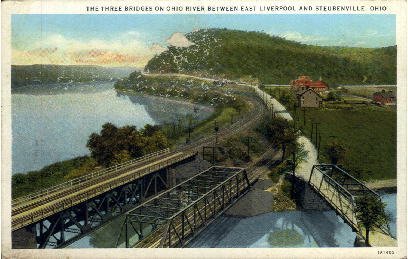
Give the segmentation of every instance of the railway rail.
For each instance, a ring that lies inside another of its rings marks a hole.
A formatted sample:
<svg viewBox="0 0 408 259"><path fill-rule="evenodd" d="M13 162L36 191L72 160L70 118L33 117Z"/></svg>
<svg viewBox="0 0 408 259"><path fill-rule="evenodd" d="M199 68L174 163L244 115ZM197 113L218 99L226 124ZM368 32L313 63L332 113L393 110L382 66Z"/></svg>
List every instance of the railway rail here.
<svg viewBox="0 0 408 259"><path fill-rule="evenodd" d="M80 203L90 198L97 196L105 191L110 190L127 182L129 182L163 168L197 154L194 152L187 153L179 152L153 162L123 173L119 173L113 177L104 177L102 181L88 181L82 184L74 186L74 189L65 189L60 192L55 193L49 200L46 196L40 201L29 204L19 213L12 216L12 230L15 230L35 222L41 219L63 210L69 207Z"/></svg>
<svg viewBox="0 0 408 259"><path fill-rule="evenodd" d="M182 145L172 150L167 149L159 151L131 161L86 175L47 189L16 199L12 200L12 231L19 229L25 226L29 225L65 209L81 203L102 193L117 187L160 169L178 161L197 154L201 147L209 143L215 138L212 134L195 140L187 144ZM264 107L260 99L256 96L249 99L251 107L250 111L243 117L228 127L221 129L218 133L218 139L223 140L239 132L250 128L264 115L265 111ZM250 177L252 182L256 178Z"/></svg>

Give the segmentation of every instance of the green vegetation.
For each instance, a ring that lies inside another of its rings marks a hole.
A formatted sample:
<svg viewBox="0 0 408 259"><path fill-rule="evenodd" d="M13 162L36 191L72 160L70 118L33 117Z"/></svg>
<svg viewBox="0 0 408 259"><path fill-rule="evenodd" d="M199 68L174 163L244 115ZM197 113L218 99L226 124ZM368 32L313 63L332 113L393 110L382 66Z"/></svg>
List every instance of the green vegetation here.
<svg viewBox="0 0 408 259"><path fill-rule="evenodd" d="M252 161L255 156L258 156L264 152L265 152L265 146L261 142L261 136L254 132L241 133L243 134L233 136L227 139L221 143L224 149L224 154L225 158L231 160L234 165L239 165L246 162Z"/></svg>
<svg viewBox="0 0 408 259"><path fill-rule="evenodd" d="M171 47L166 51L152 58L145 67L145 71L164 73L183 73L207 76L213 76L234 79L253 79L263 83L270 83L287 84L292 80L303 74L309 75L316 79L321 78L332 86L338 84L396 84L396 46L381 48L322 47L302 44L259 32L251 32L223 29L202 29L185 35L194 44L184 48Z"/></svg>
<svg viewBox="0 0 408 259"><path fill-rule="evenodd" d="M147 123L143 129L139 130L134 126L117 127L111 123L105 123L102 127L100 134L94 133L91 134L88 141L87 146L91 152L91 157L95 159L99 164L108 167L114 164L119 164L124 162L168 147L168 142L166 137L161 130L159 126L152 126Z"/></svg>
<svg viewBox="0 0 408 259"><path fill-rule="evenodd" d="M152 152L166 148L168 144L167 138L161 131L158 126L152 126L148 124L142 129L138 130L133 126L117 127L111 123L107 123L102 126L101 134L92 133L90 137L87 145L91 152L91 156L84 156L52 164L37 171L32 171L24 174L19 173L12 176L12 198L16 198L34 192L59 184L67 180L87 174L99 169L145 155Z"/></svg>
<svg viewBox="0 0 408 259"><path fill-rule="evenodd" d="M389 86L367 86L363 87L359 86L343 86L342 88L343 92L353 95L354 95L370 99L372 99L373 95L373 93L377 92L381 92L382 90L391 91L395 92L395 96L397 93L397 87Z"/></svg>
<svg viewBox="0 0 408 259"><path fill-rule="evenodd" d="M172 76L146 76L138 72L133 72L128 77L118 81L115 84L115 89L124 91L129 90L140 93L164 97L180 98L184 100L188 100L192 102L210 105L220 107L231 107L239 111L247 109L246 103L241 97L234 95L226 89L215 85L213 83L197 79Z"/></svg>
<svg viewBox="0 0 408 259"><path fill-rule="evenodd" d="M284 160L286 153L287 146L292 152L296 145L296 134L290 122L283 118L279 117L272 118L268 117L262 121L258 127L258 131L262 133L266 138L270 142L275 146L281 146L282 150L282 161Z"/></svg>
<svg viewBox="0 0 408 259"><path fill-rule="evenodd" d="M41 64L37 65L11 65L11 87L14 89L28 85L39 85L51 83L85 82L98 81L111 81L125 76L130 72L129 68L108 68L97 66L86 66L64 65L50 65Z"/></svg>
<svg viewBox="0 0 408 259"><path fill-rule="evenodd" d="M379 107L371 105L350 105L349 103L347 108L339 106L319 109L307 109L305 113L302 111L292 111L292 113L297 113L297 123L307 137L311 138L312 125L311 121L318 122L318 131L320 136L319 160L322 162L331 162L331 158L327 152L326 152L331 142L341 143L346 151L344 154L344 158L340 160L341 165L353 174L363 180L388 179L396 179L396 122L397 116L395 107ZM312 137L313 142L316 143L315 130ZM304 122L304 114L306 118Z"/></svg>
<svg viewBox="0 0 408 259"><path fill-rule="evenodd" d="M140 93L168 98L176 98L195 103L214 106L215 111L210 117L203 121L198 122L190 115L180 119L177 123L169 123L162 126L162 130L173 144L179 144L187 139L190 130L191 140L214 131L215 120L219 128L236 121L244 113L249 109L249 106L243 97L236 94L229 88L225 86L221 87L211 82L205 81L198 79L175 76L146 76L138 72L133 72L127 77L115 83L115 90L130 94L140 94Z"/></svg>
<svg viewBox="0 0 408 259"><path fill-rule="evenodd" d="M292 247L301 245L304 242L304 238L297 230L293 229L284 229L282 230L273 231L273 232L269 234L268 240L269 244L273 247Z"/></svg>
<svg viewBox="0 0 408 259"><path fill-rule="evenodd" d="M331 141L326 147L326 152L327 156L332 164L337 164L339 160L340 161L343 160L345 156L347 150L346 149L342 144L335 141Z"/></svg>
<svg viewBox="0 0 408 259"><path fill-rule="evenodd" d="M45 189L63 182L66 181L67 175L88 163L93 160L90 157L84 156L60 162L55 163L45 167L40 170L36 171L31 171L23 174L23 173L14 174L12 177L12 199L43 189Z"/></svg>
<svg viewBox="0 0 408 259"><path fill-rule="evenodd" d="M293 108L297 103L296 97L292 90L288 87L287 86L281 87L275 87L277 86L271 87L266 87L261 85L260 89L261 89L278 100L280 103L289 109Z"/></svg>
<svg viewBox="0 0 408 259"><path fill-rule="evenodd" d="M385 211L385 203L378 197L371 195L365 195L356 199L356 216L359 222L364 226L365 230L365 242L368 247L369 245L369 235L370 231L374 228L381 228L384 226L388 226L389 221L390 217Z"/></svg>

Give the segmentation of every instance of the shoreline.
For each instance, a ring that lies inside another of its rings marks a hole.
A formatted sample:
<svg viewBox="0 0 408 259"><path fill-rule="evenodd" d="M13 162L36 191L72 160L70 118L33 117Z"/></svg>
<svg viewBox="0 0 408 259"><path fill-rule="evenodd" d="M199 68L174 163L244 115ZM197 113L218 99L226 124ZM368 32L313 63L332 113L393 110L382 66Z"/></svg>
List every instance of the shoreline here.
<svg viewBox="0 0 408 259"><path fill-rule="evenodd" d="M203 109L207 109L209 112L211 109L212 113L215 110L213 106L200 103L194 102L190 100L182 99L175 96L164 97L162 96L153 95L141 92L137 92L130 90L117 89L113 88L113 89L119 93L126 95L130 94L136 96L148 97L154 99L164 100L164 99L170 102L175 103L192 106L198 106Z"/></svg>
<svg viewBox="0 0 408 259"><path fill-rule="evenodd" d="M365 183L369 188L375 191L380 191L388 193L396 193L397 191L397 179L386 179L384 180L378 180L370 181Z"/></svg>

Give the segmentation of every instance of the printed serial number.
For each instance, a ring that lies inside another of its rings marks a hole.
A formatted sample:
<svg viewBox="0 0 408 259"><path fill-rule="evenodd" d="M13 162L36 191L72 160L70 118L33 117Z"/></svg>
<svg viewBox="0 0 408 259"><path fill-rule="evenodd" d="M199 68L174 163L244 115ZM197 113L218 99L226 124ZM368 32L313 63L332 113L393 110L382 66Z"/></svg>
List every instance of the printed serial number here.
<svg viewBox="0 0 408 259"><path fill-rule="evenodd" d="M377 251L379 255L382 254L386 254L393 255L394 253L394 251L390 250L379 250L381 251Z"/></svg>

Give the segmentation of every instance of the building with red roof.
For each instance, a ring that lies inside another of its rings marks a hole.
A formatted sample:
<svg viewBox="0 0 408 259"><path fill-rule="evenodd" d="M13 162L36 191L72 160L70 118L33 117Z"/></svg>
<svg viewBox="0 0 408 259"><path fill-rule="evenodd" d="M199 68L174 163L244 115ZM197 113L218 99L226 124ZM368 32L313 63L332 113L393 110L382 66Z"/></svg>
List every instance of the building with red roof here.
<svg viewBox="0 0 408 259"><path fill-rule="evenodd" d="M316 92L323 92L328 90L328 84L321 80L313 81L310 76L307 76L303 75L298 77L298 79L294 80L291 81L291 86L293 90L297 92L298 91L310 89L314 90Z"/></svg>

